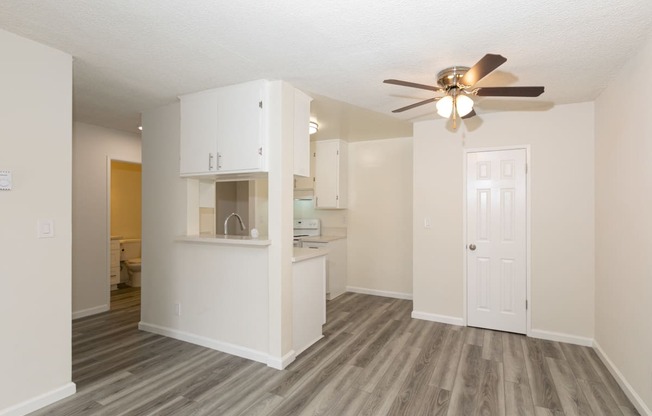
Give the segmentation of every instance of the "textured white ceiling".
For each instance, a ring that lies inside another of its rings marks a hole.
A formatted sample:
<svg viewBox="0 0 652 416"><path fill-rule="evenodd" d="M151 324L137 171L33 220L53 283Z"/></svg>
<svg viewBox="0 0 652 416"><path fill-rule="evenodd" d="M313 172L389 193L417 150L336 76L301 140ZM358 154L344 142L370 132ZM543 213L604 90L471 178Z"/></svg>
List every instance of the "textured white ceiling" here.
<svg viewBox="0 0 652 416"><path fill-rule="evenodd" d="M391 110L429 97L429 92L383 84L382 79L395 78L434 85L436 72L450 65L472 65L486 53L500 53L509 60L481 83L485 85L544 85L547 91L536 101L544 108L553 104L593 100L619 68L649 36L652 28L652 2L648 0L549 0L545 1L499 0L414 1L404 0L283 0L275 1L235 0L1 0L0 5L0 27L74 55L74 119L134 132L141 111L172 102L181 94L260 78L284 79L303 90L390 115ZM488 111L523 107L536 108L531 99L503 99L477 103L481 115L484 104ZM405 120L436 117L430 105L398 115ZM649 80L622 80L631 87Z"/></svg>

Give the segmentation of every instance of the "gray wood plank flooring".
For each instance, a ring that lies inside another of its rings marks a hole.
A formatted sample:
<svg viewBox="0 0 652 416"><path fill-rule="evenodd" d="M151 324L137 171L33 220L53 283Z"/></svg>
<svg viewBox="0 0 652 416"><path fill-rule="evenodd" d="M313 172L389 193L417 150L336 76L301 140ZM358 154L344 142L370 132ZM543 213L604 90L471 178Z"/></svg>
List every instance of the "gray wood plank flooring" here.
<svg viewBox="0 0 652 416"><path fill-rule="evenodd" d="M328 303L328 320L324 327L325 337L303 353L285 371L277 371L262 364L161 336L139 331L137 327L140 315L140 289L123 288L113 292L111 312L73 321L73 380L77 385L77 394L32 414L39 415L168 415L191 416L214 415L254 415L277 416L299 415L370 416L395 415L487 416L494 415L538 416L547 415L637 415L636 410L592 349L475 328L464 328L410 318L411 301L348 293Z"/></svg>

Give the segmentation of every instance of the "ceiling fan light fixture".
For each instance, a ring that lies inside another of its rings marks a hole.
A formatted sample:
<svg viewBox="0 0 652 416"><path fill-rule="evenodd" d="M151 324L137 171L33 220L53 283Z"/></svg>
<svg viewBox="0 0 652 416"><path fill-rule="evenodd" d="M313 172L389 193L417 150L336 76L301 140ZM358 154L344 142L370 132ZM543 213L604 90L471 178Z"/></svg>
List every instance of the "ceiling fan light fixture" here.
<svg viewBox="0 0 652 416"><path fill-rule="evenodd" d="M453 101L452 97L447 95L436 102L436 106L437 112L441 117L448 118L451 116L453 109Z"/></svg>
<svg viewBox="0 0 652 416"><path fill-rule="evenodd" d="M461 94L456 97L456 105L457 111L460 117L463 117L470 113L473 109L473 105L474 103L472 99L466 95Z"/></svg>

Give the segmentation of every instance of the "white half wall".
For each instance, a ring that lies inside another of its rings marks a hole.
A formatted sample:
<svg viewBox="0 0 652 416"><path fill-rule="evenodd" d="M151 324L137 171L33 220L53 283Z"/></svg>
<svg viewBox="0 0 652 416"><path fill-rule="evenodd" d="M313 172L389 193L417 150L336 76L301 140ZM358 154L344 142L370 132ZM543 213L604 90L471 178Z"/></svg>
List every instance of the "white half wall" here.
<svg viewBox="0 0 652 416"><path fill-rule="evenodd" d="M461 126L454 134L446 128L443 120L418 122L414 129L414 214L413 218L414 248L414 311L418 313L465 318L463 285L464 238L463 231L463 149L468 148L481 148L530 144L531 216L531 329L585 338L594 338L594 124L592 102L557 106L547 111L491 113L480 115L481 126L472 132ZM432 229L424 228L424 217L432 219Z"/></svg>
<svg viewBox="0 0 652 416"><path fill-rule="evenodd" d="M355 142L349 143L349 198L348 221L348 277L347 286L376 293L390 293L395 297L412 298L412 183L413 179L412 148L413 138L402 138Z"/></svg>
<svg viewBox="0 0 652 416"><path fill-rule="evenodd" d="M109 242L107 186L108 182L107 158L137 163L141 163L141 141L138 134L76 122L73 127L73 227L72 268L73 272L72 289L72 310L75 318L89 315L107 310L110 302L110 288L107 275Z"/></svg>
<svg viewBox="0 0 652 416"><path fill-rule="evenodd" d="M650 320L652 313L652 241L648 233L652 230L652 169L652 107L651 103L652 85L644 82L634 88L623 89L622 79L646 79L652 67L652 39L621 71L596 101L596 163L596 323L595 338L603 353L617 368L638 397L639 411L644 414L652 415L652 327Z"/></svg>
<svg viewBox="0 0 652 416"><path fill-rule="evenodd" d="M0 415L23 415L73 393L75 388L71 381L71 247L72 128L72 56L0 29L0 52L2 59L0 72L0 170L10 170L13 177L13 190L0 191L0 278L4 295L0 307L0 324L2 340L0 344ZM52 238L37 238L37 223L40 219L52 220L54 234Z"/></svg>
<svg viewBox="0 0 652 416"><path fill-rule="evenodd" d="M189 204L189 192L193 192L188 179L179 178L179 159L180 111L179 102L143 112L143 152L142 283L140 328L264 362L268 355L269 296L268 275L268 247L249 247L180 242L175 239L186 234L188 210L199 207L199 192L195 204Z"/></svg>

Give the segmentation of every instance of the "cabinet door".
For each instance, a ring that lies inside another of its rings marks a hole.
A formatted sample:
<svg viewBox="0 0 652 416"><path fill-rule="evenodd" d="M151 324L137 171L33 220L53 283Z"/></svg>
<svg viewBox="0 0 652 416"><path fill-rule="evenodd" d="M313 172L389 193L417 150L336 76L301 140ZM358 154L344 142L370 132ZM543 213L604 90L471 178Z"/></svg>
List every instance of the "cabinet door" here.
<svg viewBox="0 0 652 416"><path fill-rule="evenodd" d="M181 97L180 123L180 174L182 175L214 172L217 168L217 93L210 91Z"/></svg>
<svg viewBox="0 0 652 416"><path fill-rule="evenodd" d="M265 81L256 81L227 87L219 89L219 101L217 107L217 138L218 172L251 171L261 170L263 158L263 125L264 119L263 114L263 97L265 85Z"/></svg>
<svg viewBox="0 0 652 416"><path fill-rule="evenodd" d="M315 173L315 156L316 148L315 142L311 142L309 152L310 152L309 157L310 162L309 175L308 177L298 176L295 177L294 188L298 190L307 190L314 189Z"/></svg>
<svg viewBox="0 0 652 416"><path fill-rule="evenodd" d="M310 119L310 104L311 98L299 90L295 90L294 99L294 175L305 177L310 177L310 159L311 159L309 127Z"/></svg>
<svg viewBox="0 0 652 416"><path fill-rule="evenodd" d="M339 141L317 141L316 146L315 171L315 208L338 208L338 189Z"/></svg>

